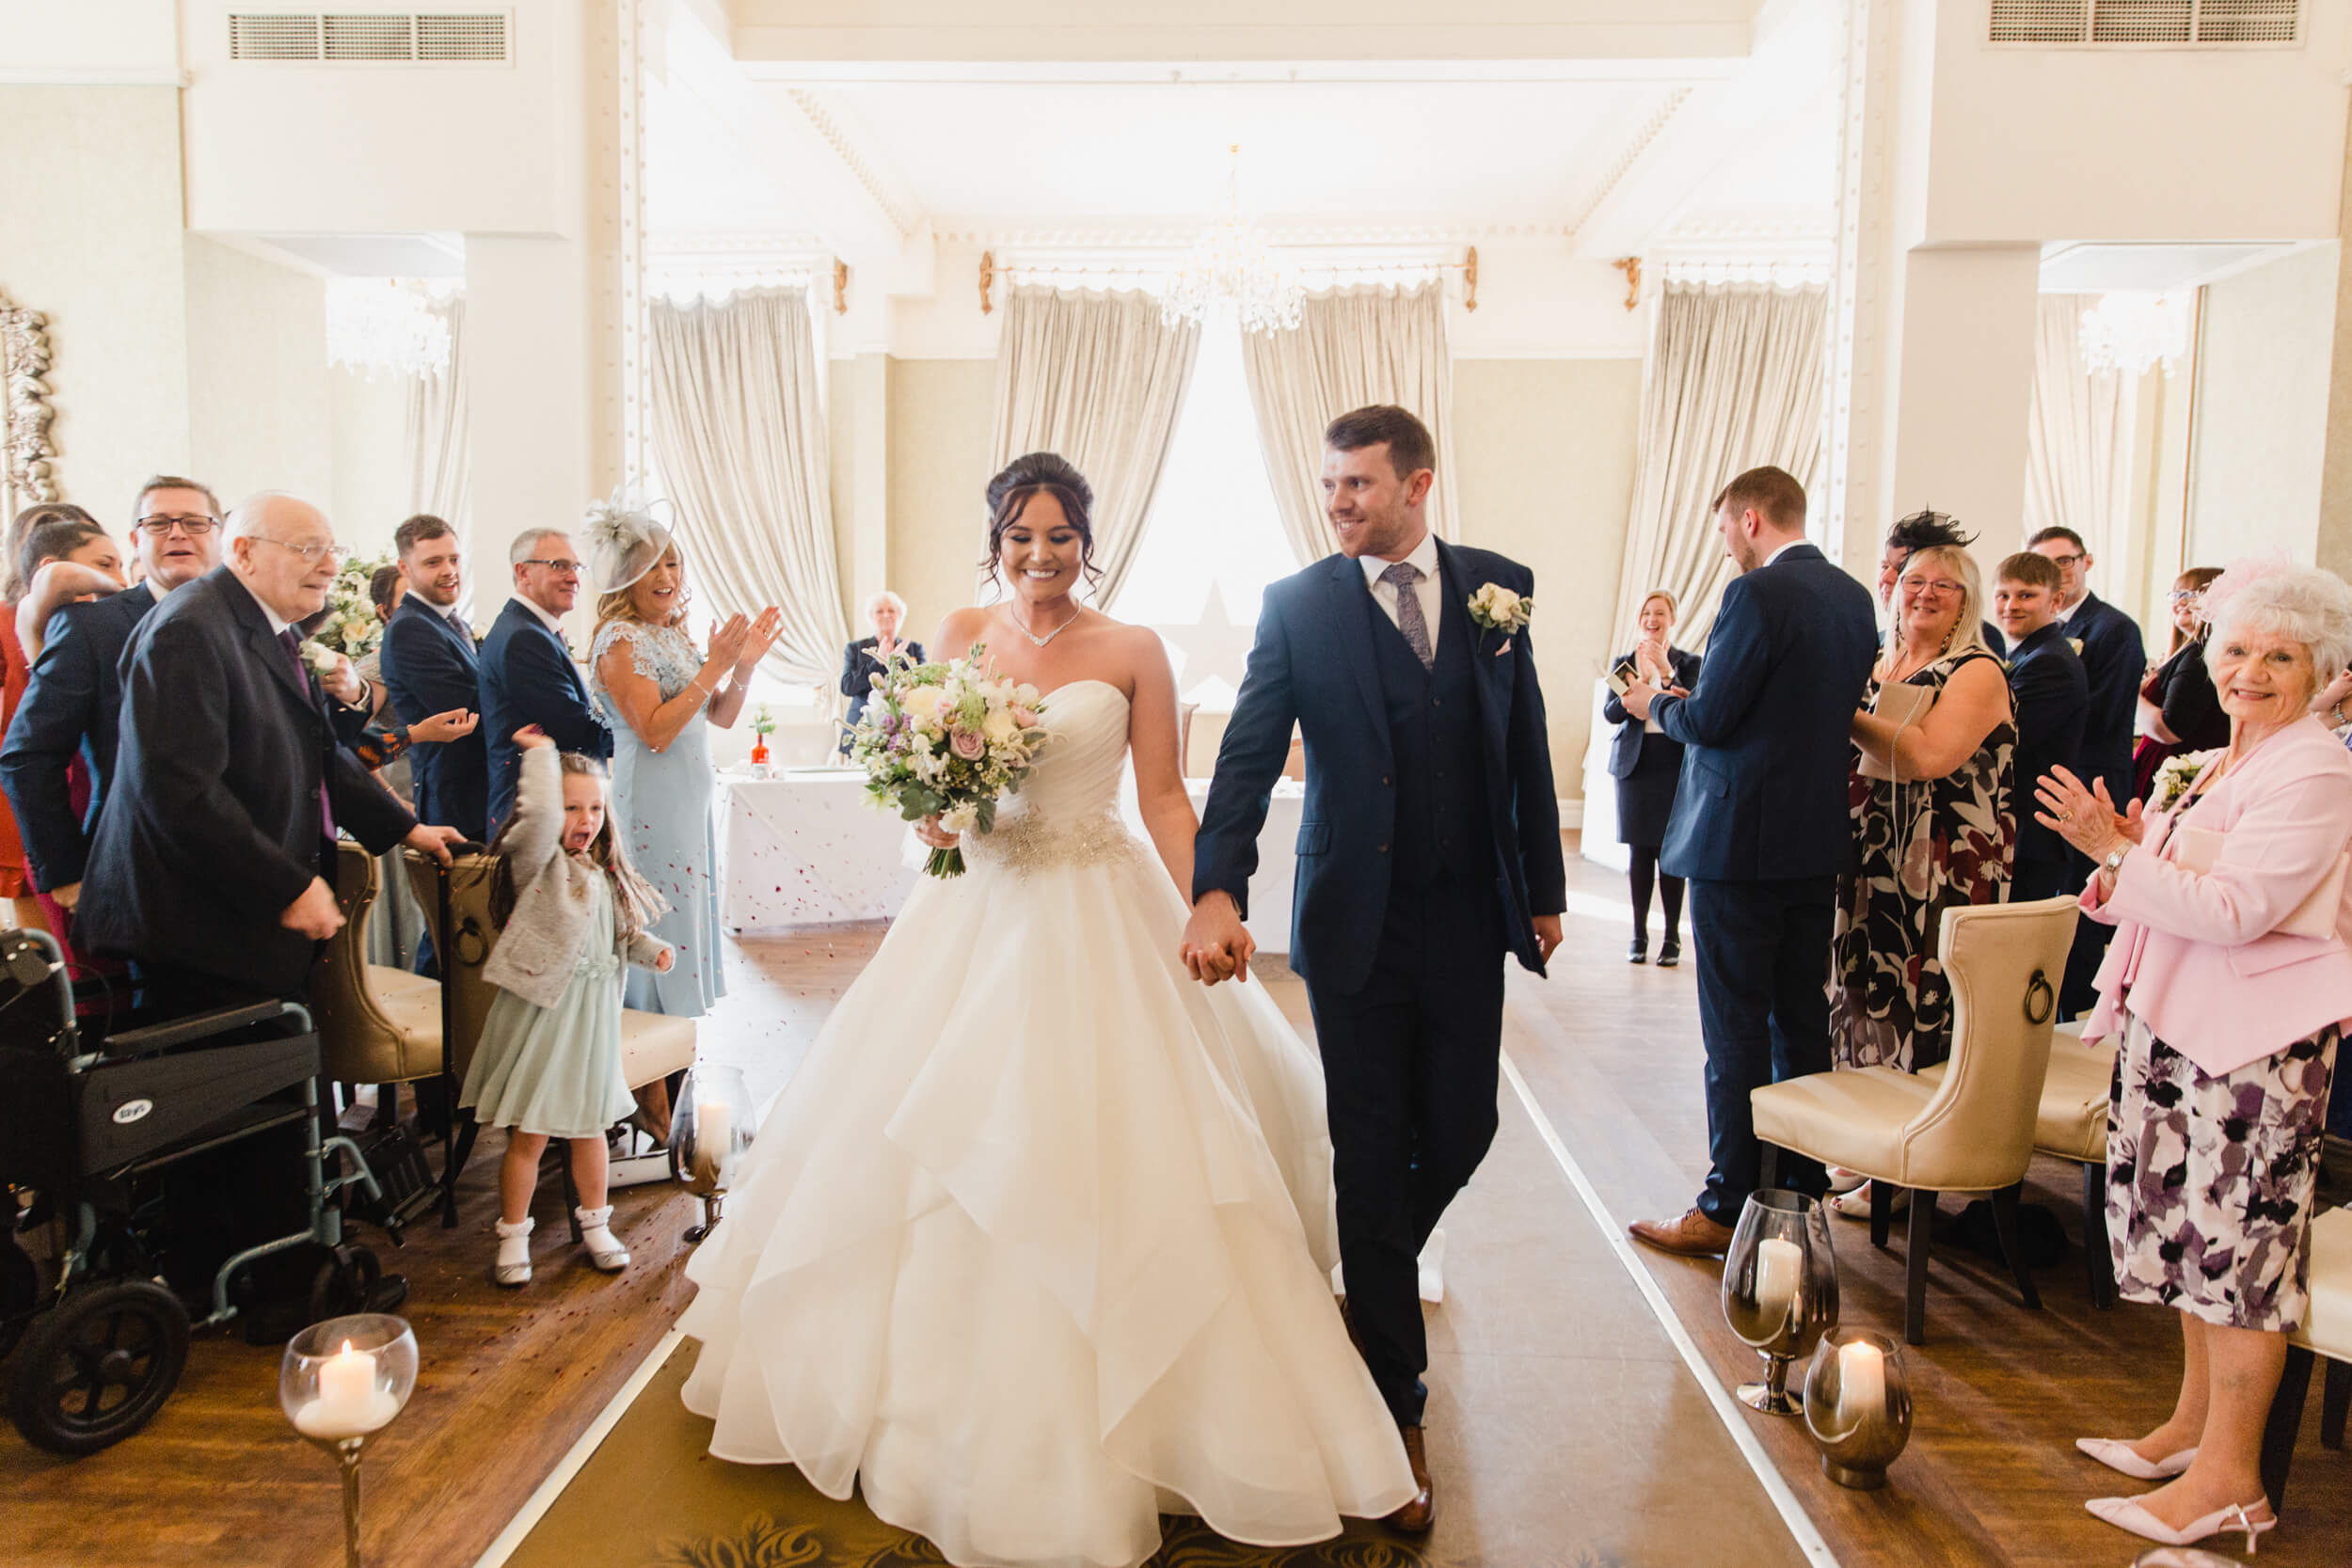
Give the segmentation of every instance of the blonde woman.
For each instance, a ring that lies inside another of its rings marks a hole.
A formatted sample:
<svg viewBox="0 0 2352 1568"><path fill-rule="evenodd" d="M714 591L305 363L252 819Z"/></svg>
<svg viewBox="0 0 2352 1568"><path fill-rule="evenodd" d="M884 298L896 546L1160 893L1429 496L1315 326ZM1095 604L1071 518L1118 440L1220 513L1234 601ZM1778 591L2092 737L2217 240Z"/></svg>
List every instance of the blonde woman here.
<svg viewBox="0 0 2352 1568"><path fill-rule="evenodd" d="M612 728L612 810L627 839L627 854L669 907L651 933L677 951L668 972L630 971L625 1003L630 1008L690 1017L703 1014L724 992L715 879L718 840L712 813L713 781L705 724L731 728L743 707L753 673L780 632L780 611L770 606L755 620L736 613L713 629L707 653L697 649L684 626L688 594L682 553L669 531L641 511L601 506L589 526L591 566L600 589L591 658L593 694Z"/></svg>
<svg viewBox="0 0 2352 1568"><path fill-rule="evenodd" d="M1911 555L1894 590L1894 624L1851 731L1855 744L1892 780L1854 774L1852 792L1858 870L1840 876L1831 985L1833 1056L1837 1067L1895 1066L1909 1072L1946 1060L1951 1045L1950 997L1935 949L1945 908L2003 902L2011 873L2015 834L2012 756L2016 736L2010 689L2000 661L1982 644L1982 584L1978 567L1963 548L1938 545ZM1924 689L1926 705L1903 719L1881 693L1898 686Z"/></svg>
<svg viewBox="0 0 2352 1568"><path fill-rule="evenodd" d="M1615 780L1618 840L1629 848L1629 876L1633 911L1633 933L1627 961L1637 964L1647 962L1647 921L1653 884L1662 895L1664 935L1657 961L1661 968L1677 965L1681 949L1679 928L1684 879L1659 873L1659 858L1677 795L1684 747L1661 732L1656 721L1633 718L1613 692L1604 703L1604 719L1619 726L1610 753L1610 771ZM1637 611L1638 641L1618 664L1630 660L1641 679L1669 695L1686 695L1698 684L1700 657L1671 645L1678 606L1671 592L1652 590Z"/></svg>

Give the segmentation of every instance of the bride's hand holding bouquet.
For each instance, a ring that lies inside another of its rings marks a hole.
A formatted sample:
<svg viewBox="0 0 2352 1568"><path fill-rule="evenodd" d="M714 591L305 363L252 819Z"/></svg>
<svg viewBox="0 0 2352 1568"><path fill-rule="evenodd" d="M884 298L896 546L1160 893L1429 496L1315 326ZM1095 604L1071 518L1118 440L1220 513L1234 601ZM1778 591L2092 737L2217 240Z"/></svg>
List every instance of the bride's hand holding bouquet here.
<svg viewBox="0 0 2352 1568"><path fill-rule="evenodd" d="M993 675L976 644L964 658L918 664L897 654L872 680L872 696L851 736L850 758L866 770L868 794L875 803L917 825L917 835L933 849L925 869L932 876L955 877L966 870L959 841L961 833L993 830L998 800L1027 774L1048 736L1042 724L1043 705L1035 687Z"/></svg>

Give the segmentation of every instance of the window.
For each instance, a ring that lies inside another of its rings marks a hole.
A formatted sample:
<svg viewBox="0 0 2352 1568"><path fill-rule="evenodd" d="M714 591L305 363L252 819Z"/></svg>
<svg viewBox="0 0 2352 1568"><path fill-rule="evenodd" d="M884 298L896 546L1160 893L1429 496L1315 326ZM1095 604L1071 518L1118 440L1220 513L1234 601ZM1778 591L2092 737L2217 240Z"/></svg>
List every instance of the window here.
<svg viewBox="0 0 2352 1568"><path fill-rule="evenodd" d="M1239 687L1264 587L1298 568L1283 534L1265 468L1244 369L1239 326L1229 312L1205 323L1199 356L1138 554L1110 611L1120 619L1152 626L1169 646L1181 696L1213 708L1230 706L1231 689Z"/></svg>

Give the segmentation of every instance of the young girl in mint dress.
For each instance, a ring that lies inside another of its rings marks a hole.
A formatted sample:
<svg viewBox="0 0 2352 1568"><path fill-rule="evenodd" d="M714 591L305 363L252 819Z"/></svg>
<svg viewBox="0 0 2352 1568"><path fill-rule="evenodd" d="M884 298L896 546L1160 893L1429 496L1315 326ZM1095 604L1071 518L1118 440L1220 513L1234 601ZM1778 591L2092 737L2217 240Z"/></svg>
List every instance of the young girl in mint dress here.
<svg viewBox="0 0 2352 1568"><path fill-rule="evenodd" d="M606 1130L635 1109L621 1056L622 973L626 962L665 972L675 960L671 949L648 931L664 909L660 898L631 868L609 820L606 781L600 764L583 756L561 753L535 725L516 734L522 758L516 808L491 847L501 857L492 890L492 916L502 930L483 973L498 988L460 1097L483 1126L507 1128L494 1278L501 1286L519 1286L531 1279L529 1207L547 1139L564 1138L580 1205L576 1211L591 1263L608 1273L624 1269L630 1259L609 1229Z"/></svg>

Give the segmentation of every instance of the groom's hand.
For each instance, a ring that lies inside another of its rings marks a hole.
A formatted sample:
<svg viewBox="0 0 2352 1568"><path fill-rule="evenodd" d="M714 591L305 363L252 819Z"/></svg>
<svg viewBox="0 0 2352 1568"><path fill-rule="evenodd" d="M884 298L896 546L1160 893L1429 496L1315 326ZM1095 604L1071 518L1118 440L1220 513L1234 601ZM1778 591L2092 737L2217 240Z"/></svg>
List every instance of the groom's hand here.
<svg viewBox="0 0 2352 1568"><path fill-rule="evenodd" d="M1651 705L1661 690L1645 680L1636 680L1630 684L1621 695L1619 701L1624 709L1637 721L1646 721L1650 716Z"/></svg>
<svg viewBox="0 0 2352 1568"><path fill-rule="evenodd" d="M1538 944L1540 958L1547 963L1564 941L1560 915L1553 914L1534 916L1532 923Z"/></svg>
<svg viewBox="0 0 2352 1568"><path fill-rule="evenodd" d="M1211 891L1196 904L1184 929L1181 952L1188 970L1204 984L1211 985L1232 976L1247 982L1248 959L1254 953L1254 943L1241 919L1232 895L1221 891Z"/></svg>

